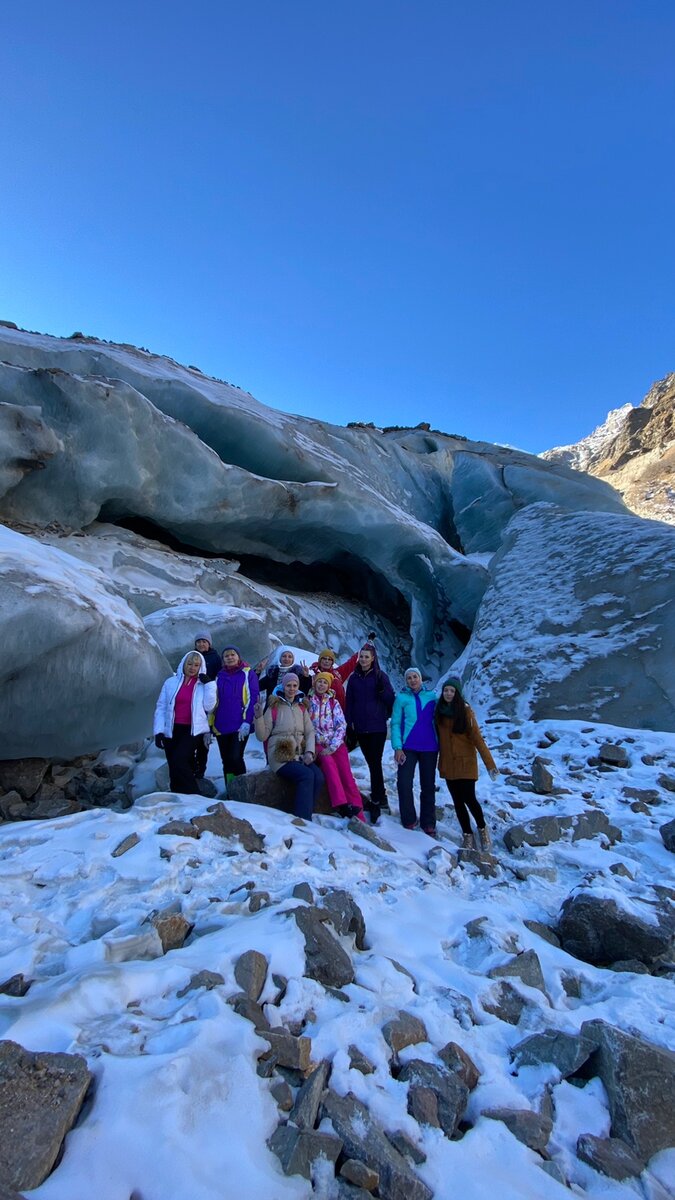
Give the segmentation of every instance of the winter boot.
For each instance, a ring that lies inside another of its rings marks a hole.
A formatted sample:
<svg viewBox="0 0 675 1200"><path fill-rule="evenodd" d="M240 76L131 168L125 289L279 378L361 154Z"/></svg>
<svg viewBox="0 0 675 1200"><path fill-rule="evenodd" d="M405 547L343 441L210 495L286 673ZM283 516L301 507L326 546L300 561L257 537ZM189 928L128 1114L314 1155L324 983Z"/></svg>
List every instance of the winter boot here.
<svg viewBox="0 0 675 1200"><path fill-rule="evenodd" d="M472 852L476 850L473 834L469 832L463 835L461 848L463 851Z"/></svg>
<svg viewBox="0 0 675 1200"><path fill-rule="evenodd" d="M333 814L342 818L351 818L353 811L352 806L346 803L333 806L332 812Z"/></svg>
<svg viewBox="0 0 675 1200"><path fill-rule="evenodd" d="M373 826L378 824L381 816L381 810L380 805L371 801L369 808L371 824Z"/></svg>
<svg viewBox="0 0 675 1200"><path fill-rule="evenodd" d="M478 829L478 833L480 840L480 847L482 852L489 853L491 848L491 838L489 830L487 826Z"/></svg>

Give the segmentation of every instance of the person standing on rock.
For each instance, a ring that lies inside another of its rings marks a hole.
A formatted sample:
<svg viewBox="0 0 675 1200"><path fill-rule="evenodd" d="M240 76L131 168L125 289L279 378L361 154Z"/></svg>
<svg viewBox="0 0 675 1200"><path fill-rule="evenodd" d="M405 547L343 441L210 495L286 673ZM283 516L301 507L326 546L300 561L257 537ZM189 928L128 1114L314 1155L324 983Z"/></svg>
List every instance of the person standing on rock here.
<svg viewBox="0 0 675 1200"><path fill-rule="evenodd" d="M214 681L222 665L221 657L213 647L210 631L205 628L197 632L195 639L195 650L202 654L206 665L206 676L209 681ZM206 771L211 734L207 733L196 741L195 758L195 774L198 779L203 779Z"/></svg>
<svg viewBox="0 0 675 1200"><path fill-rule="evenodd" d="M331 649L327 647L320 651L315 662L310 666L310 671L315 678L318 672L329 672L332 678L331 687L344 713L346 705L345 685L357 664L358 658L358 650L340 666L336 666L336 653ZM375 632L369 632L367 637L370 642L375 636Z"/></svg>
<svg viewBox="0 0 675 1200"><path fill-rule="evenodd" d="M154 715L154 740L157 747L164 750L168 762L171 791L181 794L200 794L195 771L195 757L197 744L209 732L208 715L215 706L217 698L216 683L208 680L204 657L198 651L191 651L182 658L174 675L166 680L160 692Z"/></svg>
<svg viewBox="0 0 675 1200"><path fill-rule="evenodd" d="M310 692L311 684L311 677L306 662L295 663L295 655L291 648L284 646L274 653L274 655L258 664L259 671L266 667L265 674L259 678L260 692L266 692L266 702L265 707L269 706L276 689L287 672L292 671L298 676L300 692L306 695Z"/></svg>
<svg viewBox="0 0 675 1200"><path fill-rule="evenodd" d="M366 642L359 652L357 664L349 678L346 690L346 717L348 732L352 734L363 754L369 769L371 787L370 812L372 824L377 824L383 807L388 806L382 768L382 760L387 734L387 723L394 701L394 691L388 676L380 668L375 647L372 642Z"/></svg>
<svg viewBox="0 0 675 1200"><path fill-rule="evenodd" d="M233 778L247 773L244 758L246 745L254 717L254 708L259 698L259 682L256 674L242 658L238 649L232 645L223 650L223 663L216 680L217 694L217 705L213 727L222 762L226 787Z"/></svg>
<svg viewBox="0 0 675 1200"><path fill-rule="evenodd" d="M439 773L446 781L463 834L463 849L470 850L476 848L471 828L470 814L475 821L481 851L489 851L491 842L482 807L476 797L475 784L478 778L477 751L494 782L499 776L494 760L484 740L472 709L464 699L460 680L453 676L444 682L441 695L435 706L434 719L439 745Z"/></svg>
<svg viewBox="0 0 675 1200"><path fill-rule="evenodd" d="M271 769L282 778L294 785L294 815L309 821L312 817L316 799L323 785L323 775L315 761L315 731L309 716L305 699L300 690L300 680L295 672L288 672L284 677L282 687L277 689L265 710L259 698L254 710L256 737L267 746L268 762Z"/></svg>
<svg viewBox="0 0 675 1200"><path fill-rule="evenodd" d="M419 770L420 792L420 813L419 826L427 835L436 836L435 799L435 778L438 753L438 743L434 722L435 692L425 686L420 668L412 666L405 673L405 687L396 698L391 718L391 740L397 767L397 785L401 825L407 829L416 829L418 824L413 795L414 770Z"/></svg>
<svg viewBox="0 0 675 1200"><path fill-rule="evenodd" d="M351 770L348 751L345 744L346 722L342 708L332 687L334 679L332 672L319 672L315 675L308 703L309 715L315 730L316 748L316 760L324 776L332 809L336 815L348 817L355 816L364 821L362 800Z"/></svg>

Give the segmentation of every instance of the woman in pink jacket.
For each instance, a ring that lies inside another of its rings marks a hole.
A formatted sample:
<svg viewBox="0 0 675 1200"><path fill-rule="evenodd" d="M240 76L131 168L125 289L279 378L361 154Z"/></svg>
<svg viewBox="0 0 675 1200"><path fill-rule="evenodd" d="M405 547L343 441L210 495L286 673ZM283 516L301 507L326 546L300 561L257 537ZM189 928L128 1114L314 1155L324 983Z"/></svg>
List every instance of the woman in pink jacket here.
<svg viewBox="0 0 675 1200"><path fill-rule="evenodd" d="M316 747L316 761L324 775L331 805L335 813L341 816L355 816L365 821L362 799L351 771L348 752L345 743L346 723L343 711L331 687L332 675L328 672L320 672L315 675L309 698L309 716L315 731Z"/></svg>

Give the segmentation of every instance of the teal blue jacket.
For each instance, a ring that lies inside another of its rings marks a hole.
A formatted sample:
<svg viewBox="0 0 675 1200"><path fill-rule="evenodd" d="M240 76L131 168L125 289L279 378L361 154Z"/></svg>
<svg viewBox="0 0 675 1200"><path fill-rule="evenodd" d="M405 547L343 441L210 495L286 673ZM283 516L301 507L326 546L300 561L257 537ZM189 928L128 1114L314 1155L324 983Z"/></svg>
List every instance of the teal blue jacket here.
<svg viewBox="0 0 675 1200"><path fill-rule="evenodd" d="M418 693L414 693L408 686L395 699L391 720L391 742L394 750L435 751L439 748L433 719L436 699L436 692L423 686Z"/></svg>

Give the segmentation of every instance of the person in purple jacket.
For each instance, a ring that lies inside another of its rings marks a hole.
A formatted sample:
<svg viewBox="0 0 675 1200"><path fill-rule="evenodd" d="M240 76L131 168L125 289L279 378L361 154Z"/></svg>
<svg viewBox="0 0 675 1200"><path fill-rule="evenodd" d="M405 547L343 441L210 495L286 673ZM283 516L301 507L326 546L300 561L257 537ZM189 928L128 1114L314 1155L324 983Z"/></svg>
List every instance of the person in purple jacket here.
<svg viewBox="0 0 675 1200"><path fill-rule="evenodd" d="M411 665L405 673L405 687L395 700L391 722L391 741L397 767L397 786L401 824L407 829L414 829L418 827L413 797L414 770L419 769L420 791L420 825L423 831L433 837L436 833L435 796L435 778L438 753L438 742L434 721L436 693L425 687L420 669Z"/></svg>
<svg viewBox="0 0 675 1200"><path fill-rule="evenodd" d="M259 682L256 674L242 658L237 647L229 646L223 652L223 666L216 678L217 700L214 729L221 758L226 785L235 777L246 773L244 754L253 719L253 709L259 697Z"/></svg>
<svg viewBox="0 0 675 1200"><path fill-rule="evenodd" d="M394 691L388 676L380 668L375 647L372 642L366 642L359 652L358 662L347 682L345 715L348 729L361 749L369 769L371 786L371 796L369 808L372 824L377 824L383 807L387 805L387 800L382 769L382 760L387 733L387 723L394 701Z"/></svg>

